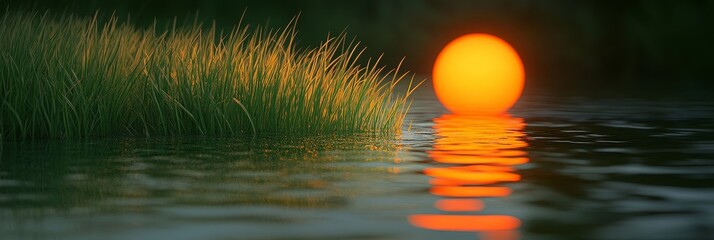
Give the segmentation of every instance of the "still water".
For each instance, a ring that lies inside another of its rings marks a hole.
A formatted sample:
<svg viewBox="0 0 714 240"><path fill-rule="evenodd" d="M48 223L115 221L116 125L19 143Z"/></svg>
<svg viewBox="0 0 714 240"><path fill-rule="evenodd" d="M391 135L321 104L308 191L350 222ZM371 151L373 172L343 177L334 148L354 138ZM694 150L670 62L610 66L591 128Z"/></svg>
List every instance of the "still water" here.
<svg viewBox="0 0 714 240"><path fill-rule="evenodd" d="M0 239L702 239L714 237L714 107L710 102L683 101L599 100L588 99L533 97L523 99L509 115L486 117L463 117L447 114L428 93L419 93L400 137L362 135L291 138L272 136L233 138L112 138L73 143L59 142L3 143L0 161Z"/></svg>

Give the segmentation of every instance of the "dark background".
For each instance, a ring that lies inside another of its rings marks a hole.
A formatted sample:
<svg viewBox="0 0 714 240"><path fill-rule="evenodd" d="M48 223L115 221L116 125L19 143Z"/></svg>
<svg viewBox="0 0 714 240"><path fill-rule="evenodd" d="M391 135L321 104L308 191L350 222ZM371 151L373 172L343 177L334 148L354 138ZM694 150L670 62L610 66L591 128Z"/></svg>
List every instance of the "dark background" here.
<svg viewBox="0 0 714 240"><path fill-rule="evenodd" d="M243 23L282 27L298 14L299 47L314 46L325 39L329 32L333 36L347 30L349 38L354 38L367 48L366 57L376 57L384 53L383 64L393 67L405 56L404 69L425 76L430 74L433 61L441 48L451 40L463 34L474 32L485 32L499 36L512 44L524 60L527 76L527 91L542 91L550 94L571 95L667 98L671 97L698 98L711 98L714 91L712 72L714 47L714 1L610 1L594 0L578 1L562 0L544 1L504 0L482 1L393 0L331 1L327 0L295 1L228 1L216 0L198 1L176 0L168 1L146 0L107 1L103 0L75 0L31 1L5 1L5 8L43 11L48 10L53 13L67 12L82 16L93 16L97 10L106 15L130 16L131 22L139 26L151 24L155 19L160 22L169 22L176 18L178 22L191 23L196 19L208 23L214 21L219 28L232 29L246 12Z"/></svg>

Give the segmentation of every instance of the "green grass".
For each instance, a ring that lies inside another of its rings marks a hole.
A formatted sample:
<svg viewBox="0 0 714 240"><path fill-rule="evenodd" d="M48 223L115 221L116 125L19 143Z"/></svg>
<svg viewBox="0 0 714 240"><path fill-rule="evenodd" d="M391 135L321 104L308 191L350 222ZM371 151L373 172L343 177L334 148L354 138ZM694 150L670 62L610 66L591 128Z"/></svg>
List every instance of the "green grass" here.
<svg viewBox="0 0 714 240"><path fill-rule="evenodd" d="M345 40L344 36L328 39L315 49L297 49L294 44L296 33L293 25L277 30L239 26L229 33L218 32L215 27L196 25L161 30L156 27L137 28L114 17L106 21L78 18L66 15L56 16L6 11L0 20L0 118L2 122L0 137L5 140L46 138L63 139L77 139L102 136L174 136L193 135L224 136L259 133L274 133L287 135L366 132L398 133L409 105L408 96L412 91L399 95L393 93L398 82L406 76L397 70L387 71L375 61L362 67L357 62L362 50Z"/></svg>

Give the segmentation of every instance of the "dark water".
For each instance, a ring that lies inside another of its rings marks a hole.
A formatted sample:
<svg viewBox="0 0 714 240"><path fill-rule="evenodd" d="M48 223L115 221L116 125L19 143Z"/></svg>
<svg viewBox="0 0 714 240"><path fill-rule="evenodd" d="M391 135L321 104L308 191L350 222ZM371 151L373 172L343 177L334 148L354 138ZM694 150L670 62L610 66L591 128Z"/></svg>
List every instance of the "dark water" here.
<svg viewBox="0 0 714 240"><path fill-rule="evenodd" d="M402 136L395 138L364 135L291 138L268 136L255 138L105 139L77 143L45 142L3 144L0 162L0 239L707 239L714 235L714 103L688 101L590 100L585 99L532 97L523 99L510 115L491 117L462 117L445 114L432 97L425 94L415 100Z"/></svg>

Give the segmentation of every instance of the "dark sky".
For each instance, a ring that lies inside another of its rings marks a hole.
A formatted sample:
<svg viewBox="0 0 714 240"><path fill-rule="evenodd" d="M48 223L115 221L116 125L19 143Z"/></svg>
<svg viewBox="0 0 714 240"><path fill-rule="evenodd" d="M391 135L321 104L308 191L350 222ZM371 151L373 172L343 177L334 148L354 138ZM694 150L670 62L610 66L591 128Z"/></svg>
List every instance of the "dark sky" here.
<svg viewBox="0 0 714 240"><path fill-rule="evenodd" d="M31 1L10 1L5 4L11 9L29 9L90 16L96 11L108 14L114 12L119 16L131 16L132 22L138 25L150 24L153 20L169 21L176 17L179 21L192 22L198 12L199 20L208 22L215 20L218 26L230 29L240 20L242 13L246 10L245 23L281 27L299 13L298 38L302 47L313 46L326 38L329 32L333 35L345 30L367 47L367 56L375 57L384 52L384 63L393 67L402 57L406 57L403 69L429 76L434 58L446 43L459 35L475 32L485 32L499 36L512 44L523 58L530 87L553 92L656 97L708 96L714 89L714 80L711 73L714 61L709 60L714 52L714 1L604 1L600 0L572 1L563 0L543 1L514 1L504 0L480 1L399 0L321 1L231 1L223 0L191 1L181 0L165 1L147 0L105 1L101 0L79 1L75 0Z"/></svg>

